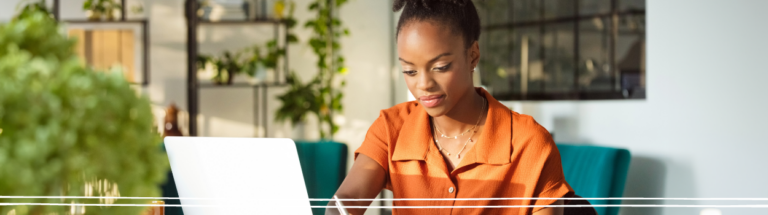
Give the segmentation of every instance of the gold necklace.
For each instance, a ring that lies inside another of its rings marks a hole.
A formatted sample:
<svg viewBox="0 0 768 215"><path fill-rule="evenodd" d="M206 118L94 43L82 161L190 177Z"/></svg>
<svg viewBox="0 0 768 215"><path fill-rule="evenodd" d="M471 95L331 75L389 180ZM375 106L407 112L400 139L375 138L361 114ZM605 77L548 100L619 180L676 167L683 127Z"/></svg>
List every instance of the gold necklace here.
<svg viewBox="0 0 768 215"><path fill-rule="evenodd" d="M486 100L483 98L483 105L481 108L481 113L478 118L475 125L469 129L463 132L458 135L454 136L453 139L458 139L459 136L463 136L466 133L475 129L479 124L479 122L483 115L482 113L485 111ZM448 136L440 130L436 124L436 123L433 122L435 129L440 133L442 138L450 138L452 137Z"/></svg>
<svg viewBox="0 0 768 215"><path fill-rule="evenodd" d="M473 131L470 136L464 144L460 151L456 154L456 158L459 159L461 154L466 147L468 143L468 142L472 141L472 138L476 132L477 131ZM486 101L487 100L483 99L484 100L483 104L483 108L481 109L481 113L475 125L471 130L474 130L477 126L485 111L485 107ZM439 151L443 151L443 149L440 143L439 144L439 140L435 139ZM433 119L433 121L432 122L434 126L435 130L438 130L436 124ZM451 157L451 153L446 150L447 155Z"/></svg>

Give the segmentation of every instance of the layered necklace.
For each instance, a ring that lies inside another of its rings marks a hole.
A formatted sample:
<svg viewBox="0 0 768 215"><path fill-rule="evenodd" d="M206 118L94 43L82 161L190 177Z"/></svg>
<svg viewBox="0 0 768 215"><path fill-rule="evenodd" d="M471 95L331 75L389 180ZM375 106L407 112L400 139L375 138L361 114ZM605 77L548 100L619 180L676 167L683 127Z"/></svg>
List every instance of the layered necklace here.
<svg viewBox="0 0 768 215"><path fill-rule="evenodd" d="M469 141L473 141L472 138L476 132L477 127L485 111L486 101L483 97L483 103L480 114L474 126L461 133L458 135L452 137L442 132L438 127L435 121L432 119L433 126L441 136L441 138L446 138L458 140L459 136L463 136L467 133L469 133L469 137L462 147L459 152L455 154L457 159L459 159L461 154L466 147ZM439 140L435 139L439 151L445 151L449 157L453 154L447 151L449 150L444 150L441 145Z"/></svg>

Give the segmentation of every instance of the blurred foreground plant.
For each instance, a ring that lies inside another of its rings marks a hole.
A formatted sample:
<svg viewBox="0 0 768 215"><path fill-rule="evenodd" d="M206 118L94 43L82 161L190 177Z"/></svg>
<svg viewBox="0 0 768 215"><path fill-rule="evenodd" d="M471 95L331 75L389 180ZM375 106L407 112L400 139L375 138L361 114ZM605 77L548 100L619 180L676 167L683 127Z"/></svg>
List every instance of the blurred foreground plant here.
<svg viewBox="0 0 768 215"><path fill-rule="evenodd" d="M137 95L120 73L95 72L81 64L72 50L74 42L61 34L57 23L43 12L30 14L0 26L0 196L124 196L151 197L160 195L159 184L163 182L168 168L167 158L160 148L161 139L153 127L153 119L148 99ZM144 209L139 207L80 207L74 208L67 206L2 206L0 212L4 215L13 210L16 215L33 214L81 214L138 214ZM106 199L4 199L3 202L68 203L146 203L147 199L137 201Z"/></svg>

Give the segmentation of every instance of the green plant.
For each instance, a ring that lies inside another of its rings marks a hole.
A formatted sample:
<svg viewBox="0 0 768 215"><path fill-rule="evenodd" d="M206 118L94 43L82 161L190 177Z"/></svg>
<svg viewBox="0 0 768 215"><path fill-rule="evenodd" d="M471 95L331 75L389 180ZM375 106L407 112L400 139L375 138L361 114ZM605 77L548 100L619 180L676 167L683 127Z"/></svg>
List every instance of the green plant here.
<svg viewBox="0 0 768 215"><path fill-rule="evenodd" d="M333 113L344 111L341 102L344 93L339 89L346 85L346 81L336 76L346 74L347 69L344 65L344 57L338 53L341 47L339 40L343 36L349 35L349 30L343 27L341 21L336 15L336 11L348 1L346 0L317 0L309 5L309 10L316 12L315 18L306 21L304 27L312 30L313 33L308 43L318 58L317 64L318 72L309 82L303 83L293 71L288 75L287 80L291 87L286 93L277 97L283 104L278 110L276 116L276 121L291 121L294 125L302 121L310 114L315 114L318 118L319 128L322 139L330 139L340 129L333 119Z"/></svg>
<svg viewBox="0 0 768 215"><path fill-rule="evenodd" d="M46 9L44 3L33 3L27 5L14 17L12 22L6 25L2 28L6 33L0 34L0 57L9 55L9 51L6 47L13 45L35 56L40 56L48 58L64 59L72 56L72 49L76 41L65 37L51 37L51 32L57 33L59 25L50 15Z"/></svg>
<svg viewBox="0 0 768 215"><path fill-rule="evenodd" d="M279 47L277 39L271 39L263 45L256 45L234 52L226 51L220 56L214 56L202 54L198 54L197 67L203 69L208 63L212 64L216 73L213 79L216 84L228 83L227 80L231 81L231 76L240 73L245 73L252 77L257 76L256 71L262 69L276 69L281 58L285 57L286 53L286 47ZM298 43L297 37L292 33L291 29L296 25L296 21L293 17L295 6L294 1L280 0L275 4L283 5L279 7L288 10L287 16L280 20L286 24L287 33L284 39L289 44Z"/></svg>
<svg viewBox="0 0 768 215"><path fill-rule="evenodd" d="M99 19L102 14L106 14L108 19L115 19L114 12L116 10L120 10L123 6L116 0L85 0L83 4L83 10L91 11L92 15L91 15L90 19Z"/></svg>
<svg viewBox="0 0 768 215"><path fill-rule="evenodd" d="M198 64L203 66L207 62L213 63L216 73L213 78L214 82L218 84L231 84L233 79L236 74L243 72L243 67L244 67L240 61L241 59L241 52L233 52L225 51L221 57L213 57L205 55L199 55L198 60Z"/></svg>
<svg viewBox="0 0 768 215"><path fill-rule="evenodd" d="M250 71L251 65L255 63L245 59L242 54L248 53L244 50L236 52L224 51L221 56L215 56L203 54L199 54L196 62L197 68L202 69L206 67L206 65L210 63L213 67L215 73L212 78L213 82L220 85L223 84L231 84L234 77L237 74L245 72L249 75L254 77L254 72ZM252 56L258 61L259 57L258 55Z"/></svg>
<svg viewBox="0 0 768 215"><path fill-rule="evenodd" d="M22 19L38 12L41 12L49 15L50 19L51 18L53 17L52 13L48 10L45 4L45 0L40 0L36 1L30 0L21 1L19 5L24 5L18 13L14 19Z"/></svg>
<svg viewBox="0 0 768 215"><path fill-rule="evenodd" d="M168 168L167 158L160 148L161 139L153 125L153 118L148 99L137 94L119 73L96 72L83 65L73 52L73 42L60 33L58 26L46 13L33 13L0 26L0 194L8 196L160 196L159 184L163 182ZM11 211L18 215L68 214L72 208L64 206L0 206L0 214L7 214ZM133 201L122 199L58 199L5 199L4 202L69 203L148 203L144 200ZM144 209L139 207L86 207L87 214L138 214Z"/></svg>

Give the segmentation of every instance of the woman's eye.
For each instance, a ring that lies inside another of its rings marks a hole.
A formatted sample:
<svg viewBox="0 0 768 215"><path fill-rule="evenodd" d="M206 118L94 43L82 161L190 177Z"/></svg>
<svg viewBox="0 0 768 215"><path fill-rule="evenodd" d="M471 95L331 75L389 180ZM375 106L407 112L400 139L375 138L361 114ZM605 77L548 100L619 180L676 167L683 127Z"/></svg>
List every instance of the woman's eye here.
<svg viewBox="0 0 768 215"><path fill-rule="evenodd" d="M412 76L416 74L416 71L412 70L407 70L402 72L407 75Z"/></svg>
<svg viewBox="0 0 768 215"><path fill-rule="evenodd" d="M441 67L437 67L433 68L433 71L445 71L449 69L451 65L452 64L449 64Z"/></svg>

